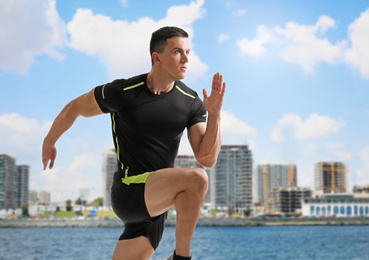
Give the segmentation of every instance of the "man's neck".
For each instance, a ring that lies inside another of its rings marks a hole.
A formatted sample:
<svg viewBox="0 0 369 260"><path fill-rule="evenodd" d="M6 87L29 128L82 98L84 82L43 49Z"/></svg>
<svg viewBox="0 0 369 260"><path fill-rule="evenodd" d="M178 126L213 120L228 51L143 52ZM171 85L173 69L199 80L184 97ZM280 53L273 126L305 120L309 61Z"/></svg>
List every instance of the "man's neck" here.
<svg viewBox="0 0 369 260"><path fill-rule="evenodd" d="M160 73L159 73L153 69L149 72L149 73L147 77L147 85L150 91L156 95L160 95L168 92L171 91L174 86L174 84L175 80L171 79L167 76Z"/></svg>

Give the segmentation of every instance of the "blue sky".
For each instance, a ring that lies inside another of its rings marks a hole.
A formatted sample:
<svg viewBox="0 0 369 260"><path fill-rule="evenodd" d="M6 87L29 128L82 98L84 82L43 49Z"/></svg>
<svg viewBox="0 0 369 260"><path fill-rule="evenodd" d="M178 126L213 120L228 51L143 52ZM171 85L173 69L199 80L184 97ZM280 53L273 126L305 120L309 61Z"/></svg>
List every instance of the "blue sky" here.
<svg viewBox="0 0 369 260"><path fill-rule="evenodd" d="M365 1L232 1L205 0L189 1L182 0L170 1L120 1L32 0L0 0L0 8L0 153L6 153L16 158L16 164L29 164L31 168L31 189L51 191L53 202L78 198L80 188L90 189L90 198L101 196L101 176L102 154L112 148L109 115L92 118L79 118L74 125L57 143L58 156L53 170L42 171L41 156L42 141L60 110L71 100L96 86L113 80L149 71L151 66L148 46L151 32L165 25L175 25L189 31L191 51L189 71L184 82L202 95L202 88L210 88L212 75L218 71L224 75L227 87L222 117L223 144L249 144L253 153L254 165L264 163L294 163L298 167L298 186L313 187L313 164L324 160L345 162L349 170L349 185L369 185L369 179L369 39L369 3ZM179 153L191 154L187 140L183 138Z"/></svg>

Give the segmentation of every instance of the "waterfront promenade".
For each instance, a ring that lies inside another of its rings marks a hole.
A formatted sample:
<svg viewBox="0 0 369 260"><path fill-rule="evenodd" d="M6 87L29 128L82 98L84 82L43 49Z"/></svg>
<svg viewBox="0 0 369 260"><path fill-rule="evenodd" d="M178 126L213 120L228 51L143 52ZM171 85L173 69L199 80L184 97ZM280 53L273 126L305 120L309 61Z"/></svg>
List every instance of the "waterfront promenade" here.
<svg viewBox="0 0 369 260"><path fill-rule="evenodd" d="M318 226L333 225L337 226L342 225L369 225L369 218L313 218L279 219L271 219L231 218L233 217L225 218L211 218L206 217L204 218L200 218L197 225L202 226L216 227L217 226L223 227L228 226L308 226ZM55 228L62 227L119 227L123 226L122 222L116 218L103 219L101 218L86 218L82 219L68 218L63 219L30 219L8 220L0 220L0 228L32 228L55 227ZM166 225L169 226L175 226L175 218L168 218Z"/></svg>

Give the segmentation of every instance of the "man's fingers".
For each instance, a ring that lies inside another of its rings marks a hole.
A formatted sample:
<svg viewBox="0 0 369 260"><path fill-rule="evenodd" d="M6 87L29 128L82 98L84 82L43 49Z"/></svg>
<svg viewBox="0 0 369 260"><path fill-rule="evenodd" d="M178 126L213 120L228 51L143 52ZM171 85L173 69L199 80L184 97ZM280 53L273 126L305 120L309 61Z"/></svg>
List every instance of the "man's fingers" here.
<svg viewBox="0 0 369 260"><path fill-rule="evenodd" d="M203 89L203 93L204 99L208 98L207 91L204 87Z"/></svg>
<svg viewBox="0 0 369 260"><path fill-rule="evenodd" d="M52 158L49 165L49 169L52 169L54 165L55 158Z"/></svg>

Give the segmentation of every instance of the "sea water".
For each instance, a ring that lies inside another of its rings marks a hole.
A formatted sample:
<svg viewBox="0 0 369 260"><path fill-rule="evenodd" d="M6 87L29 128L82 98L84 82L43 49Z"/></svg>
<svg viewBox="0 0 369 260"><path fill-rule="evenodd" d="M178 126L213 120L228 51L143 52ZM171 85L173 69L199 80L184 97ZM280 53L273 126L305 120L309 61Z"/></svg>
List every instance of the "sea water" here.
<svg viewBox="0 0 369 260"><path fill-rule="evenodd" d="M317 259L327 260L331 259L354 260L364 260L369 259L369 226L295 226L267 227L197 227L192 242L192 259L206 260L271 259ZM122 231L122 228L1 228L0 233L0 260L40 260L47 259L80 260L111 259L117 239ZM166 227L162 240L157 250L151 259L156 260L167 259L173 252L175 245L175 227Z"/></svg>

